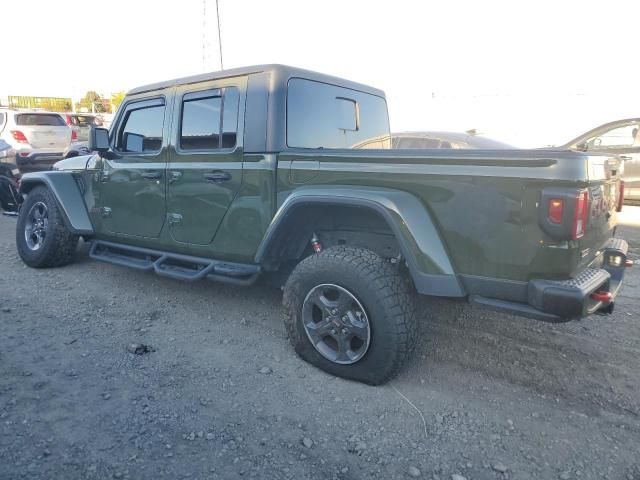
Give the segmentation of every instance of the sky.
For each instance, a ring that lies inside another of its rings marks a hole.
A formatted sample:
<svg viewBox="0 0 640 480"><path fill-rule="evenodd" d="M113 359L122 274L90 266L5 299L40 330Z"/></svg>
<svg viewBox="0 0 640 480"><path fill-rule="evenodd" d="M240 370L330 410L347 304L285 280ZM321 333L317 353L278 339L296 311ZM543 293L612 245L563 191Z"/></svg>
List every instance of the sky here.
<svg viewBox="0 0 640 480"><path fill-rule="evenodd" d="M640 39L637 34L640 17L640 0L575 1L441 0L418 1L338 0L219 0L224 68L266 63L283 63L351 79L383 89L387 95L392 131L439 130L463 131L474 128L484 134L518 146L540 146L562 143L603 122L640 115ZM0 49L0 99L13 95L81 97L88 89L107 95L146 83L220 69L215 0L111 0L107 2L78 0L23 0L2 3L4 48Z"/></svg>

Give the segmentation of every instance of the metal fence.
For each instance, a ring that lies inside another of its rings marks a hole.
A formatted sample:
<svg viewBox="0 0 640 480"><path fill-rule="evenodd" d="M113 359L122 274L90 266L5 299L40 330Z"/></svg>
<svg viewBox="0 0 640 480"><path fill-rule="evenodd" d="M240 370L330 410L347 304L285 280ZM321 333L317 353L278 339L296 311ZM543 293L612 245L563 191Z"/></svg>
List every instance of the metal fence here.
<svg viewBox="0 0 640 480"><path fill-rule="evenodd" d="M11 108L28 108L41 109L49 111L61 112L72 111L72 98L50 97L16 96L8 96L8 106Z"/></svg>

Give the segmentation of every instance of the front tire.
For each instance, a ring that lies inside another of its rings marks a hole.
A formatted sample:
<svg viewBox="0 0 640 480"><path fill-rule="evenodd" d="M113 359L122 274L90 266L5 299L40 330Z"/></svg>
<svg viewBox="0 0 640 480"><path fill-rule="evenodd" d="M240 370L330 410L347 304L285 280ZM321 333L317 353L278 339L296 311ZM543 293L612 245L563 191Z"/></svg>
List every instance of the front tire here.
<svg viewBox="0 0 640 480"><path fill-rule="evenodd" d="M285 324L291 342L298 354L306 361L330 374L374 385L384 383L397 374L413 350L416 338L416 324L413 297L409 283L392 264L369 250L344 246L329 248L300 262L289 277L284 290L284 303L286 310Z"/></svg>
<svg viewBox="0 0 640 480"><path fill-rule="evenodd" d="M78 243L78 236L69 232L64 222L63 214L54 196L49 189L44 186L39 186L30 191L20 210L16 231L16 243L18 252L24 263L33 268L58 267L71 263Z"/></svg>

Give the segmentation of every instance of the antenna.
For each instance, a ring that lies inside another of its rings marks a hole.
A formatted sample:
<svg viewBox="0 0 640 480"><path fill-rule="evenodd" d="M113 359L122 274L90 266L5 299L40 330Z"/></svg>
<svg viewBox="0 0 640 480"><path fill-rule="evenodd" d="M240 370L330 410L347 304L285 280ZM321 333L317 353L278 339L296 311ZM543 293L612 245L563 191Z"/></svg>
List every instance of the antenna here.
<svg viewBox="0 0 640 480"><path fill-rule="evenodd" d="M219 45L220 67L221 70L224 70L223 65L222 46L221 35L220 20L218 0L216 0L216 7L217 23L218 29Z"/></svg>
<svg viewBox="0 0 640 480"><path fill-rule="evenodd" d="M206 15L206 6L207 0L203 0L202 3L202 70L206 72L206 58L207 54L206 35L207 30Z"/></svg>
<svg viewBox="0 0 640 480"><path fill-rule="evenodd" d="M209 69L208 65L210 58L210 51L209 53L210 43L208 40L207 13L207 0L202 0L202 67L203 71L207 71ZM219 56L220 70L224 69L223 64L221 28L219 9L219 1L216 0L216 11L218 35Z"/></svg>

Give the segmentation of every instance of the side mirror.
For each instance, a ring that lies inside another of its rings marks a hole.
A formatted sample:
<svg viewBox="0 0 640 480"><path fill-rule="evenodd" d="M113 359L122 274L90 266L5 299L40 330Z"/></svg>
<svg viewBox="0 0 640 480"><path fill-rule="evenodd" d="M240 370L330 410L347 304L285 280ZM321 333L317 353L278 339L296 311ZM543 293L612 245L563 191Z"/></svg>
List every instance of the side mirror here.
<svg viewBox="0 0 640 480"><path fill-rule="evenodd" d="M88 143L88 147L90 151L96 151L100 153L105 153L110 150L109 139L109 133L107 129L98 127L92 127L90 133Z"/></svg>

